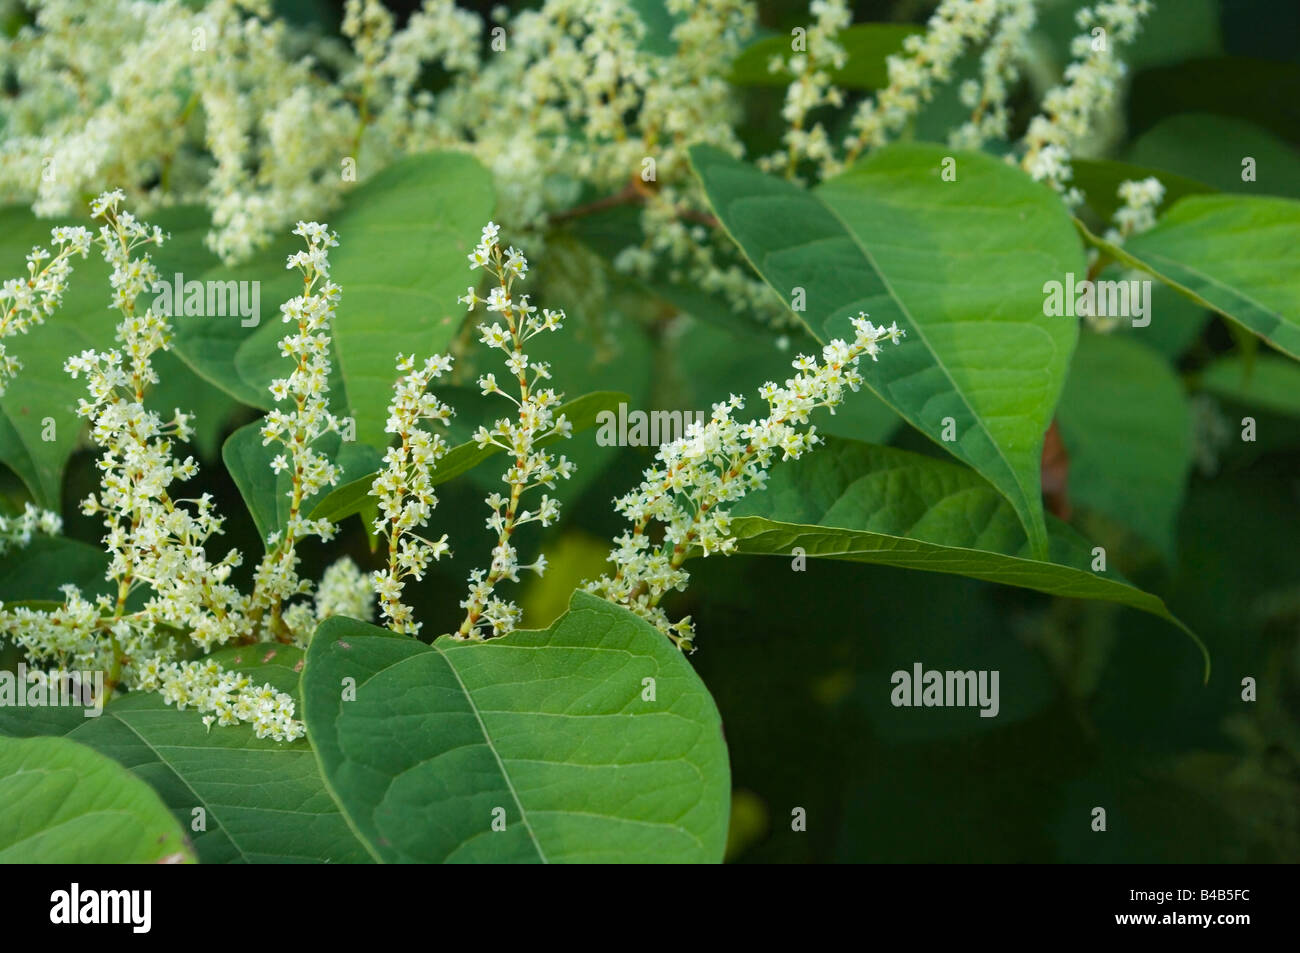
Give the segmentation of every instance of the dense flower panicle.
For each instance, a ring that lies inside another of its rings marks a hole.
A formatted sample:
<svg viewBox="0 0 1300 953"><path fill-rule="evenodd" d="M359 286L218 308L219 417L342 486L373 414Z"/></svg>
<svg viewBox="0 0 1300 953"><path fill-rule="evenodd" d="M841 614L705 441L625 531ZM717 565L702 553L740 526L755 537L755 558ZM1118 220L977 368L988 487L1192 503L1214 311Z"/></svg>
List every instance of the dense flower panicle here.
<svg viewBox="0 0 1300 953"><path fill-rule="evenodd" d="M546 564L543 556L530 565L521 565L512 538L518 528L533 521L549 527L558 517L559 503L544 493L533 511L519 508L525 492L540 487L554 489L557 479L568 479L575 467L562 455L557 459L538 445L546 439L571 436L572 424L554 409L563 399L554 389L537 386L551 377L549 363L532 360L522 348L537 334L560 330L565 313L544 308L539 314L526 295L513 296L514 283L526 277L528 265L522 253L513 247L501 249L498 226L490 221L483 229L480 243L468 257L471 270L482 268L497 280L485 299L479 298L473 286L459 300L473 310L480 305L506 322L479 323L480 341L502 352L518 398L500 387L493 373L482 374L478 382L484 395L500 395L518 408L515 416L499 418L490 429L481 426L473 436L479 448L494 447L504 451L512 461L502 478L509 488L509 494L493 493L485 499L491 512L486 525L496 536L490 568L472 571L468 595L461 603L467 614L453 638L474 639L508 634L519 621L520 611L514 603L494 595L495 586L502 580L518 581L518 570L527 569L543 574Z"/></svg>
<svg viewBox="0 0 1300 953"><path fill-rule="evenodd" d="M284 623L292 634L294 643L305 648L319 623L336 615L370 622L374 613L374 596L368 576L360 570L351 558L343 557L326 568L315 590L312 602L296 602L283 612Z"/></svg>
<svg viewBox="0 0 1300 953"><path fill-rule="evenodd" d="M469 150L493 171L500 213L513 231L540 245L552 213L568 207L584 185L600 193L636 187L646 241L628 248L622 264L644 268L648 251L692 281L773 322L788 318L771 294L709 230L696 230L685 217L706 214L707 202L689 170L687 148L704 141L738 152L738 97L725 76L754 27L756 12L747 0L669 0L671 53L647 50L647 27L626 0L554 0L498 18L500 28L449 0L427 0L400 25L379 0L347 0L342 25L343 40L307 37L254 0L209 0L200 7L182 0L95 0L30 0L34 22L11 40L0 36L0 57L15 61L15 94L0 98L0 198L31 203L38 214L66 214L82 193L122 184L137 207L203 202L212 214L208 245L227 261L244 260L295 219L333 206L347 183L363 180L404 155L439 149ZM448 73L451 83L436 94L420 87L420 77L435 65ZM657 164L653 177L640 179L646 157ZM576 123L581 123L583 149L573 149Z"/></svg>
<svg viewBox="0 0 1300 953"><path fill-rule="evenodd" d="M908 37L904 44L904 53L887 58L889 84L874 96L863 101L851 120L851 133L844 142L847 153L842 163L830 157L823 165L822 176L828 177L854 161L865 150L883 146L896 136L933 96L936 89L952 80L956 63L963 53L986 38L996 17L1007 4L998 0L943 0L928 22L926 32Z"/></svg>
<svg viewBox="0 0 1300 953"><path fill-rule="evenodd" d="M843 102L843 92L832 83L830 71L843 68L848 56L836 39L839 32L850 25L852 17L845 0L813 0L809 9L815 19L806 32L804 50L786 57L774 56L768 65L769 72L791 74L794 78L788 88L782 114L789 127L783 137L784 151L760 160L758 165L767 171L783 171L793 179L799 161L806 159L819 162L833 160L833 146L825 129L820 122L806 129L806 118L812 110L825 106L840 107Z"/></svg>
<svg viewBox="0 0 1300 953"><path fill-rule="evenodd" d="M1121 183L1117 190L1117 195L1123 202L1113 215L1112 224L1105 234L1106 241L1121 245L1126 238L1152 229L1156 222L1156 209L1164 199L1165 187L1155 176L1140 180L1128 180Z"/></svg>
<svg viewBox="0 0 1300 953"><path fill-rule="evenodd" d="M304 292L281 305L282 320L294 327L279 343L280 354L295 364L288 378L274 379L268 388L278 404L288 404L288 410L274 408L266 415L261 431L264 446L276 442L285 449L271 461L274 473L288 472L292 478L286 494L291 502L283 534L275 533L267 540L269 549L255 571L254 610L271 612L273 630L281 616L283 603L291 597L309 592L312 584L298 576L297 543L310 536L331 540L336 529L329 519L310 520L302 512L303 502L339 480L339 469L324 455L311 447L324 434L340 432L338 419L329 411L329 374L331 367L331 323L342 291L329 278L328 248L338 246L337 236L317 222L299 222L293 232L306 240L308 248L289 256L286 267L299 270L303 274Z"/></svg>
<svg viewBox="0 0 1300 953"><path fill-rule="evenodd" d="M714 406L710 421L690 424L682 438L663 445L640 487L615 501L615 509L630 521L633 529L616 538L609 559L617 571L585 586L587 590L627 607L656 625L684 650L692 647L693 631L689 617L672 623L658 604L666 592L685 589L689 574L681 567L693 547L706 555L733 552L736 540L730 534L729 506L765 484L769 467L777 460L796 459L820 442L809 415L822 406L831 411L863 383L856 366L863 354L876 361L885 338L897 344L905 333L895 325L876 327L862 314L853 320L854 341L833 340L823 348L821 361L802 355L791 364L798 373L780 386L770 381L758 390L770 408L767 417L742 423L732 415L744 407L744 399L735 395ZM662 540L653 540L649 532L651 523L663 524Z"/></svg>
<svg viewBox="0 0 1300 953"><path fill-rule="evenodd" d="M1023 141L1025 152L1021 165L1035 180L1044 181L1063 194L1068 205L1075 206L1084 198L1078 189L1068 186L1072 173L1070 158L1092 135L1095 117L1110 108L1116 100L1126 67L1117 54L1118 45L1134 42L1140 30L1142 21L1154 7L1150 0L1103 0L1078 11L1075 22L1085 31L1072 41L1071 51L1074 61L1066 68L1062 85L1052 88L1043 98L1041 114L1032 119Z"/></svg>
<svg viewBox="0 0 1300 953"><path fill-rule="evenodd" d="M199 469L192 457L176 458L173 445L192 435L190 416L177 410L169 421L145 406L146 392L159 379L150 359L170 346L171 328L164 315L137 311L137 298L151 289L158 274L148 254L135 254L143 246L162 244L166 236L120 208L125 195L115 190L97 197L90 208L104 223L92 241L111 268L112 303L122 316L117 329L119 347L105 351L86 350L65 362L70 376L85 379L89 397L79 401L78 413L90 421L90 439L100 447L101 488L82 502L83 513L101 517L107 534L101 539L110 559L106 577L116 590L88 599L73 586L64 586L64 605L49 611L20 607L0 610L0 626L34 663L107 672L107 692L119 686L144 690L172 685L185 687L182 694L162 692L169 701L192 705L223 720L251 721L260 735L286 740L302 735L302 725L292 720L292 700L204 662L201 682L193 662L177 667L176 631L186 633L204 652L234 640L252 639L256 631L248 600L228 580L241 558L235 550L213 563L204 547L222 527L208 494L192 500L173 496L175 484L194 478ZM142 608L128 608L142 589L150 593Z"/></svg>
<svg viewBox="0 0 1300 953"><path fill-rule="evenodd" d="M203 713L202 721L210 729L214 723L222 727L250 723L257 737L289 741L304 736L305 730L302 723L294 720L295 705L291 696L268 685L256 685L247 675L223 669L212 659L168 663L153 658L142 669L137 687L142 691L158 691L164 701L182 710L192 707Z"/></svg>
<svg viewBox="0 0 1300 953"><path fill-rule="evenodd" d="M949 134L949 143L955 148L978 149L988 142L1006 140L1009 129L1008 99L1021 74L1020 65L1028 56L1028 37L1036 22L1035 0L994 0L999 14L998 25L981 55L979 79L966 80L959 89L962 104L973 111L969 120Z"/></svg>
<svg viewBox="0 0 1300 953"><path fill-rule="evenodd" d="M397 360L398 379L389 409L385 432L396 435L399 442L386 451L383 468L374 480L369 494L378 497L380 514L373 524L376 532L388 539L387 567L372 574L371 581L378 596L381 613L394 631L416 634L422 624L415 622L410 608L401 601L406 578L422 579L429 563L450 554L446 533L439 540L428 540L417 532L425 526L437 502L431 479L433 470L448 448L444 437L423 427L426 422L447 424L454 410L428 391L433 381L451 369L452 359L444 354L429 358L417 369L413 356L399 356Z"/></svg>
<svg viewBox="0 0 1300 953"><path fill-rule="evenodd" d="M337 202L343 175L340 156L359 162L362 144L375 170L406 152L431 148L437 135L429 98L414 88L422 69L436 63L455 73L476 67L482 21L450 0L426 0L399 31L392 28L392 16L373 0L348 2L343 32L357 47L350 52L335 41L313 40L272 14L265 0L212 0L200 5L178 0L39 0L26 0L33 19L12 37L0 36L0 58L11 65L17 94L0 99L0 122L7 132L0 146L0 197L31 202L41 216L71 213L82 194L121 185L139 209L202 201L213 215L209 246L228 261L245 258L298 218ZM337 72L339 82L322 82L325 71Z"/></svg>

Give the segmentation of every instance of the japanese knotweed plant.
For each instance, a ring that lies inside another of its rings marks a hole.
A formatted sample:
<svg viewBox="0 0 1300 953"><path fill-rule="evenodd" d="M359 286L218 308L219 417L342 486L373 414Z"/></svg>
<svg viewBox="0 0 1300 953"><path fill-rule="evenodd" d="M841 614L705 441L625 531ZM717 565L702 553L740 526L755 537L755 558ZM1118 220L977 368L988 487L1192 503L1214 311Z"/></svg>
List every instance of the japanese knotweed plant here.
<svg viewBox="0 0 1300 953"><path fill-rule="evenodd" d="M177 408L168 420L144 403L159 376L152 359L171 346L169 317L139 303L159 276L146 248L161 246L168 236L121 208L125 195L115 190L91 203L100 230L60 227L51 231L55 254L38 247L29 255L28 277L5 283L6 336L22 333L58 307L76 255L96 249L110 266L119 347L69 356L64 370L86 381L88 396L78 407L100 452L101 487L81 503L82 512L102 519L111 592L91 597L69 584L59 607L0 606L0 628L34 666L107 671L105 692L158 692L167 703L196 710L208 726L251 723L258 737L289 741L305 733L290 696L223 667L208 656L224 646L276 641L305 647L323 620L340 615L369 622L376 599L383 622L395 632L415 635L422 628L402 593L450 550L448 538L425 535L437 502L431 475L449 448L441 432L455 411L429 389L453 364L449 355L398 356L386 431L393 437L369 491L379 505L373 528L383 542L383 565L367 575L345 556L315 581L300 575L301 545L311 537L327 543L336 535L333 520L308 515L304 503L340 481L340 469L320 448L322 438L341 430L330 402L331 326L344 291L330 279L330 252L340 241L324 224L300 221L294 231L307 245L286 262L302 276L302 291L279 308L288 331L278 345L288 373L269 384L275 403L259 427L272 473L289 475L285 528L269 533L246 592L231 580L245 555L234 549L212 556L224 522L209 494L186 498L180 486L198 475L198 463L180 448L193 432L193 416ZM731 417L745 402L734 395L681 439L665 445L643 484L615 504L634 524L609 554L618 571L587 588L649 620L683 650L693 647L690 618L671 623L659 604L665 593L686 588L685 556L695 546L704 554L731 552L726 507L762 485L776 454L794 460L819 442L809 415L818 408L833 409L862 384L855 367L864 354L876 360L880 341L902 336L898 327L875 328L864 315L854 320L855 339L827 344L820 361L801 355L785 385L763 384L769 416L743 424ZM484 298L473 284L460 300L471 312L482 306L495 320L477 325L481 342L502 353L509 383L505 389L491 371L478 377L481 394L510 402L511 413L474 432L474 444L505 453L504 491L489 494L487 526L494 536L490 565L472 571L454 641L481 641L508 635L521 621L521 609L496 591L524 571L545 572L545 555L521 565L513 534L525 524L553 525L560 505L545 492L532 504L530 491L553 488L575 470L570 461L545 449L544 442L573 434L559 392L548 386L550 364L531 359L524 347L537 335L562 330L564 311L537 308L517 288L529 269L521 250L501 247L498 226L489 222L468 261L493 279ZM34 532L58 533L59 516L31 507L0 525L6 547L23 546ZM22 370L17 358L5 356L11 375ZM665 524L660 538L650 532L653 522Z"/></svg>

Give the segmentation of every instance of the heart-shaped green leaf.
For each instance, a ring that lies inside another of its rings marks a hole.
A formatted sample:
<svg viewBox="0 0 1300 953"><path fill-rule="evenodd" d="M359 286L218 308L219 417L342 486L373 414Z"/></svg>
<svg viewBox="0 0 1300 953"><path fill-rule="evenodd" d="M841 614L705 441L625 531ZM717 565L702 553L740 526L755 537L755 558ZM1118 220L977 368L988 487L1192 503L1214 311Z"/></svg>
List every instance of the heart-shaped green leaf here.
<svg viewBox="0 0 1300 953"><path fill-rule="evenodd" d="M192 862L196 857L178 822L148 784L111 759L82 744L56 737L0 738L0 864L51 864Z"/></svg>
<svg viewBox="0 0 1300 953"><path fill-rule="evenodd" d="M291 743L256 738L250 725L205 728L198 713L166 705L156 693L134 693L108 703L99 717L86 717L82 708L0 708L0 736L61 735L91 747L124 765L156 790L190 835L204 863L255 862L366 862L370 859L325 789L312 751L305 738ZM219 650L212 656L222 667L247 673L256 684L267 683L296 697L303 654L298 648L272 643Z"/></svg>
<svg viewBox="0 0 1300 953"><path fill-rule="evenodd" d="M925 435L981 473L1011 501L1038 556L1046 557L1048 543L1040 493L1040 453L1077 336L1076 322L1044 315L1043 284L1085 271L1081 247L1059 198L1014 168L988 156L911 143L884 149L811 192L766 175L712 147L693 147L691 159L719 219L766 281L792 306L819 340L853 336L849 319L865 311L876 324L896 322L908 332L904 342L861 368L868 386ZM941 172L950 156L956 180L946 182Z"/></svg>
<svg viewBox="0 0 1300 953"><path fill-rule="evenodd" d="M731 781L719 716L707 691L683 656L653 627L624 609L579 591L567 612L546 631L520 631L496 642L466 643L440 638L431 645L350 619L332 618L321 624L310 646L303 682L307 723L330 789L376 857L389 862L720 862L727 830Z"/></svg>
<svg viewBox="0 0 1300 953"><path fill-rule="evenodd" d="M466 314L457 299L478 276L469 272L467 256L492 213L494 196L489 173L468 154L448 152L411 156L382 170L349 196L345 211L330 224L340 235L340 246L331 253L331 277L344 290L333 332L340 368L356 424L358 441L379 445L387 443L384 428L399 353L423 359L446 350Z"/></svg>
<svg viewBox="0 0 1300 953"><path fill-rule="evenodd" d="M1121 247L1112 245L1078 226L1088 240L1123 263L1148 272L1195 301L1236 322L1293 357L1300 359L1300 261L1294 252L1300 245L1300 201L1278 198L1218 194L1183 198L1149 231L1132 237Z"/></svg>
<svg viewBox="0 0 1300 953"><path fill-rule="evenodd" d="M953 574L1035 590L1054 595L1119 603L1166 619L1191 636L1205 656L1207 678L1209 657L1199 639L1169 612L1162 600L1127 583L1107 562L1102 569L1096 551L1066 525L1053 519L1048 523L1052 548L1050 561L1034 558L1013 510L986 481L965 467L910 452L829 438L824 446L795 462L775 468L764 492L746 498L734 508L732 529L740 552L788 556L798 547L804 555Z"/></svg>

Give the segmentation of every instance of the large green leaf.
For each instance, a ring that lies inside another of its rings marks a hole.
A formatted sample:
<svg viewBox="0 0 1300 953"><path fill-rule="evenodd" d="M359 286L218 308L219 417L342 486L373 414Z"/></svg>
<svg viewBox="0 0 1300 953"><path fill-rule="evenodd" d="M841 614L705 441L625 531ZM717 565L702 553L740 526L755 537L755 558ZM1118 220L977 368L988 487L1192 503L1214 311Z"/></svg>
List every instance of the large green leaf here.
<svg viewBox="0 0 1300 953"><path fill-rule="evenodd" d="M376 857L391 862L715 862L721 860L727 827L731 776L719 716L710 695L683 656L653 627L621 608L579 591L567 612L546 631L519 631L499 641L461 644L444 637L430 644L337 616L322 623L309 649L303 682L307 724L330 788Z"/></svg>
<svg viewBox="0 0 1300 953"><path fill-rule="evenodd" d="M101 548L61 536L35 535L26 547L12 549L0 558L0 603L38 600L63 602L63 595L58 588L66 584L75 584L86 598L108 592L110 587L106 577L109 558Z"/></svg>
<svg viewBox="0 0 1300 953"><path fill-rule="evenodd" d="M732 529L740 552L789 556L797 546L805 555L961 575L1061 596L1117 603L1161 617L1187 632L1205 654L1199 639L1169 612L1162 600L1125 582L1107 561L1106 570L1093 572L1094 550L1065 524L1050 520L1051 560L1034 559L1013 509L987 482L965 467L909 452L830 438L823 447L791 464L775 467L765 491L746 498L734 508Z"/></svg>
<svg viewBox="0 0 1300 953"><path fill-rule="evenodd" d="M149 785L111 759L83 745L62 738L44 737L24 739L0 737L0 864L58 863L67 864L177 862L194 861L194 852L179 824Z"/></svg>
<svg viewBox="0 0 1300 953"><path fill-rule="evenodd" d="M1217 190L1252 195L1271 195L1293 198L1300 198L1300 156L1294 147L1267 130L1245 120L1199 112L1174 115L1162 120L1139 137L1125 152L1128 161L1166 171L1155 173L1171 187L1182 175L1201 181ZM1248 157L1254 160L1254 178L1243 180L1243 161ZM1166 208L1176 200L1175 188L1165 198Z"/></svg>
<svg viewBox="0 0 1300 953"><path fill-rule="evenodd" d="M384 445L386 410L397 373L394 367L398 353L424 358L446 350L465 314L457 299L479 275L468 270L467 256L492 213L494 198L489 173L467 154L447 152L408 157L381 171L349 196L345 211L331 225L340 235L340 246L331 253L332 278L344 290L334 330L340 368L356 421L358 441Z"/></svg>
<svg viewBox="0 0 1300 953"><path fill-rule="evenodd" d="M1212 195L1184 197L1149 231L1131 238L1121 248L1106 242L1079 226L1088 240L1123 263L1148 272L1195 301L1242 325L1292 356L1300 359L1300 261L1294 251L1300 244L1300 202L1280 198Z"/></svg>
<svg viewBox="0 0 1300 953"><path fill-rule="evenodd" d="M166 705L156 693L134 693L109 703L98 718L87 718L82 710L70 708L23 709L0 707L0 736L65 735L117 760L154 788L191 835L202 862L368 862L369 856L353 835L324 787L311 747L305 739L289 743L256 738L250 725L205 728L198 713ZM303 652L292 646L265 644L219 650L212 657L226 668L247 673L257 684L265 682L296 696ZM206 829L196 830L200 816Z"/></svg>
<svg viewBox="0 0 1300 953"><path fill-rule="evenodd" d="M1134 340L1134 336L1084 334L1080 341L1056 418L1069 456L1069 498L1104 513L1156 545L1168 560L1174 559L1174 529L1191 463L1191 415L1182 385L1161 355Z"/></svg>
<svg viewBox="0 0 1300 953"><path fill-rule="evenodd" d="M806 309L799 314L818 340L853 336L849 319L864 310L877 323L897 322L909 334L900 347L889 347L876 363L864 360L863 375L870 388L924 434L982 473L1012 502L1038 555L1047 553L1047 535L1040 495L1040 453L1077 335L1076 322L1044 315L1043 283L1084 272L1082 250L1059 199L1007 164L977 153L956 153L957 181L942 181L941 164L953 151L936 146L911 144L886 148L811 192L764 174L712 147L694 147L691 157L718 217L762 276L789 303L796 287L806 290Z"/></svg>
<svg viewBox="0 0 1300 953"><path fill-rule="evenodd" d="M836 85L852 89L878 89L888 84L887 57L902 52L903 42L910 35L924 32L923 27L907 24L881 23L864 23L851 26L837 34L836 40L845 50L848 58L842 68L828 70L832 80ZM787 86L793 77L787 72L769 72L768 65L773 55L788 58L793 55L791 34L783 34L758 40L744 49L734 61L729 79L739 86Z"/></svg>

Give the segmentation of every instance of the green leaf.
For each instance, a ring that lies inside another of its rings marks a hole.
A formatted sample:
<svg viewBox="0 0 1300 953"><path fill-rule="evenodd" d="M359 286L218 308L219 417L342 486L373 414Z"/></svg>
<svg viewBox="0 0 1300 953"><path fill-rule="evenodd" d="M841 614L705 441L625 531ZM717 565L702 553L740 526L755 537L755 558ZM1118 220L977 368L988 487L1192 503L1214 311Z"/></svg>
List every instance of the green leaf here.
<svg viewBox="0 0 1300 953"><path fill-rule="evenodd" d="M886 57L902 52L904 41L908 36L925 32L922 27L906 24L884 23L863 23L854 25L838 33L835 39L844 49L848 57L844 67L828 70L834 85L852 89L877 89L888 84ZM745 86L788 86L793 78L788 72L769 73L768 64L773 55L788 59L792 53L792 38L788 33L762 39L746 47L734 61L729 79L734 84Z"/></svg>
<svg viewBox="0 0 1300 953"><path fill-rule="evenodd" d="M0 603L6 604L26 600L56 601L61 605L64 600L59 587L66 584L75 584L86 598L108 592L110 587L106 577L108 557L101 548L61 536L34 535L29 544L21 549L15 548L0 557Z"/></svg>
<svg viewBox="0 0 1300 953"><path fill-rule="evenodd" d="M363 477L342 484L320 499L308 512L311 519L327 519L336 522L361 511L370 499L369 492L378 469L377 465ZM604 411L616 412L619 404L630 400L626 394L604 391L587 394L559 405L555 410L556 415L565 414L573 426L573 432L578 433L594 426L600 413ZM468 472L499 452L500 448L492 446L481 448L473 440L467 440L450 449L433 470L430 477L431 485L435 486ZM548 446L562 439L558 435L536 442L538 447Z"/></svg>
<svg viewBox="0 0 1300 953"><path fill-rule="evenodd" d="M1300 198L1300 157L1293 146L1260 127L1244 120L1198 112L1175 115L1163 120L1139 137L1127 151L1128 161L1168 171L1155 173L1164 181L1186 176L1222 191L1256 195L1264 194L1293 198ZM1254 159L1254 179L1243 181L1243 160L1247 157ZM1166 195L1165 206L1171 206L1176 196Z"/></svg>
<svg viewBox="0 0 1300 953"><path fill-rule="evenodd" d="M900 347L888 347L877 362L864 361L861 370L868 386L916 428L990 480L1013 504L1038 554L1046 555L1047 535L1040 495L1041 450L1077 335L1077 323L1043 315L1043 282L1085 272L1082 251L1059 198L1007 164L980 154L958 153L956 182L941 181L940 165L951 149L912 143L886 148L809 193L706 146L692 149L692 160L718 217L758 271L788 303L798 287L806 291L806 310L798 313L818 340L853 336L849 318L864 310L876 324L896 322L908 332Z"/></svg>
<svg viewBox="0 0 1300 953"><path fill-rule="evenodd" d="M1222 358L1207 366L1201 374L1199 381L1202 388L1220 397L1249 406L1257 406L1286 415L1300 417L1300 367L1294 362L1268 354L1260 354L1247 364L1243 358L1235 356Z"/></svg>
<svg viewBox="0 0 1300 953"><path fill-rule="evenodd" d="M330 253L332 278L344 290L333 330L340 369L356 420L357 440L379 446L387 442L384 429L399 353L423 358L446 350L466 313L456 299L480 276L468 270L467 256L492 213L494 198L489 173L466 153L443 152L408 157L384 169L349 195L345 212L330 224L339 233L340 245Z"/></svg>
<svg viewBox="0 0 1300 953"><path fill-rule="evenodd" d="M1110 602L1135 608L1167 620L1190 635L1204 654L1207 679L1210 659L1199 639L1168 610L1162 600L1125 582L1108 563L1105 571L1093 572L1094 553L1088 543L1062 522L1050 519L1051 561L1034 558L1013 509L987 482L965 467L909 452L830 438L823 447L795 462L775 468L764 492L747 497L732 510L732 528L740 552L789 557L796 546L811 556L961 575L1061 596Z"/></svg>
<svg viewBox="0 0 1300 953"><path fill-rule="evenodd" d="M276 474L270 465L277 455L287 455L284 446L278 443L263 445L262 424L260 420L236 430L226 441L222 449L223 460L255 523L265 547L271 534L283 534L288 525L291 507L292 473L289 467ZM320 436L311 447L340 468L340 490L352 482L358 482L363 474L375 474L382 461L382 453L368 445L342 441L339 434L331 432ZM322 491L302 500L302 511L309 513L330 495Z"/></svg>
<svg viewBox="0 0 1300 953"><path fill-rule="evenodd" d="M134 693L108 703L100 717L88 718L80 708L23 709L0 706L0 735L58 734L87 745L123 764L154 788L191 835L202 863L256 862L368 862L369 855L353 835L324 786L311 747L304 738L291 743L256 738L251 725L205 728L198 713L166 705L156 693ZM222 649L210 656L226 669L247 673L255 684L267 683L296 697L303 654L300 649L277 643ZM206 830L192 831L200 807Z"/></svg>
<svg viewBox="0 0 1300 953"><path fill-rule="evenodd" d="M720 862L727 829L730 789L728 760L717 708L689 663L654 627L621 608L579 591L565 614L547 631L521 631L488 643L456 642L444 637L430 644L338 616L322 623L309 649L303 684L308 726L330 788L377 859L395 862ZM356 685L355 700L342 700L346 685ZM504 818L505 830L492 829L497 818Z"/></svg>
<svg viewBox="0 0 1300 953"><path fill-rule="evenodd" d="M1192 416L1181 384L1161 355L1128 337L1085 333L1080 341L1056 418L1069 456L1069 497L1073 502L1095 508L1155 544L1170 562L1176 557L1174 531L1191 463Z"/></svg>
<svg viewBox="0 0 1300 953"><path fill-rule="evenodd" d="M1300 246L1300 202L1279 198L1214 195L1186 197L1175 205L1152 230L1130 238L1123 247L1114 246L1079 226L1086 239L1124 264L1144 270L1195 301L1244 326L1292 356L1300 359L1300 263L1293 250Z"/></svg>
<svg viewBox="0 0 1300 953"><path fill-rule="evenodd" d="M112 760L86 746L62 738L46 737L23 739L0 737L0 849L0 864L59 864L192 862L196 857L178 822L148 785Z"/></svg>

